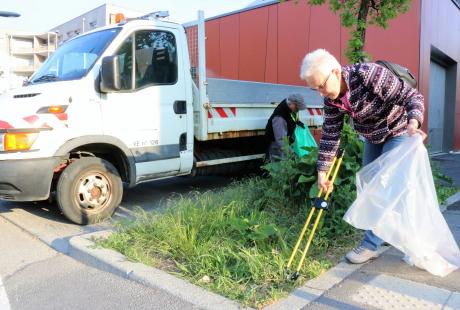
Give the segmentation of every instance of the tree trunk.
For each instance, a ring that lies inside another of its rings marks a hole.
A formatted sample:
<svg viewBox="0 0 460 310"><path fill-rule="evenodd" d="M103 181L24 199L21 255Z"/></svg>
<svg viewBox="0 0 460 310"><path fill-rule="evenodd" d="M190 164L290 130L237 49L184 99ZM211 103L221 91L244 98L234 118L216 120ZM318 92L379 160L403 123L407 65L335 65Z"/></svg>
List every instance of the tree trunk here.
<svg viewBox="0 0 460 310"><path fill-rule="evenodd" d="M359 61L364 61L362 54L364 47L366 32L367 18L369 10L369 8L371 4L371 0L361 0L356 28L356 31L360 33L360 37L362 44L361 48L355 48L354 52L360 55L361 55Z"/></svg>

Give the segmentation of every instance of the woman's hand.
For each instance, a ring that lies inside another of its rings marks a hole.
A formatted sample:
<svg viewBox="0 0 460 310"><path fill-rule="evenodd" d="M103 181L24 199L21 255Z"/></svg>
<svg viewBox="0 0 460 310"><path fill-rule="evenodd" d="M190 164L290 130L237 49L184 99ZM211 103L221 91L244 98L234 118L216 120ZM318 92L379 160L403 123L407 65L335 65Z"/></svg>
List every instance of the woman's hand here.
<svg viewBox="0 0 460 310"><path fill-rule="evenodd" d="M421 130L417 128L419 127L419 125L418 121L415 119L410 119L407 126L407 132L409 136L411 136L417 133L418 133L422 136L422 140L424 140L427 138L427 134Z"/></svg>
<svg viewBox="0 0 460 310"><path fill-rule="evenodd" d="M318 174L318 186L319 190L322 190L324 194L327 193L328 189L331 191L333 190L333 185L330 180L327 180L326 176L326 172L322 171L319 171Z"/></svg>
<svg viewBox="0 0 460 310"><path fill-rule="evenodd" d="M407 132L409 136L411 136L417 133L419 125L418 121L415 119L410 119L407 126Z"/></svg>

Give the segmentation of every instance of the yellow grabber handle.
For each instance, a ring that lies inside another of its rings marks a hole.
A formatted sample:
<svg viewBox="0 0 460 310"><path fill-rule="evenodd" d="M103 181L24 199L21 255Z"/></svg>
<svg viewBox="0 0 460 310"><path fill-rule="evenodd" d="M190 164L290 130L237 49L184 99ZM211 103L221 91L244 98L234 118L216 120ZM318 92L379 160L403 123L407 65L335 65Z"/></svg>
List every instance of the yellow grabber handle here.
<svg viewBox="0 0 460 310"><path fill-rule="evenodd" d="M298 240L294 248L286 268L289 269L291 265L301 243L315 211L317 209L314 204L308 216L305 224L302 230ZM331 181L332 185L334 183L343 159L343 150L339 150L338 154L334 158L332 163L326 174L326 179L329 179L332 171L334 171ZM321 208L316 219L312 230L309 237L296 271L297 275L300 270L307 253L315 232L320 220L323 210L322 208ZM329 197L330 193L332 192L332 188L329 188L324 198L325 202ZM321 197L323 191L321 188L317 195L317 199Z"/></svg>

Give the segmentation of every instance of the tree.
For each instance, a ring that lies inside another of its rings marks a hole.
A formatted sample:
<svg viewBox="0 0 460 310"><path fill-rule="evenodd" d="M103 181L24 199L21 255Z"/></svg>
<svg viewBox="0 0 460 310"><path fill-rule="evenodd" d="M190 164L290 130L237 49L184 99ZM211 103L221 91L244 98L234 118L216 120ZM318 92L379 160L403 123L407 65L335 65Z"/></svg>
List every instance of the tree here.
<svg viewBox="0 0 460 310"><path fill-rule="evenodd" d="M350 29L351 35L346 52L346 56L350 62L354 63L362 61L366 59L370 59L370 55L363 50L364 46L366 34L366 29L368 25L377 25L385 29L388 27L388 21L396 17L400 14L407 12L409 8L410 0L328 0L331 10L335 13L340 12L341 24L345 27ZM324 4L326 0L307 0L310 5L320 5Z"/></svg>

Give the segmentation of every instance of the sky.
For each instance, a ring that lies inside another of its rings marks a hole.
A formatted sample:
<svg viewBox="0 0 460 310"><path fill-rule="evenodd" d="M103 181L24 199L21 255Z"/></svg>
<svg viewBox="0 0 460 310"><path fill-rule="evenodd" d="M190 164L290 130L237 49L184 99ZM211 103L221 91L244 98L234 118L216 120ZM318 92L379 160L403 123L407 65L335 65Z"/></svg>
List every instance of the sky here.
<svg viewBox="0 0 460 310"><path fill-rule="evenodd" d="M196 20L197 10L204 10L205 17L210 17L241 9L255 0L158 0L111 0L109 1L101 0L22 0L8 1L2 0L0 6L0 11L7 11L19 13L21 16L17 18L8 18L0 17L0 29L18 30L34 32L44 32L76 17L105 3L109 3L129 9L146 13L156 11L161 11L168 10L170 15L170 20L184 23L189 21Z"/></svg>

